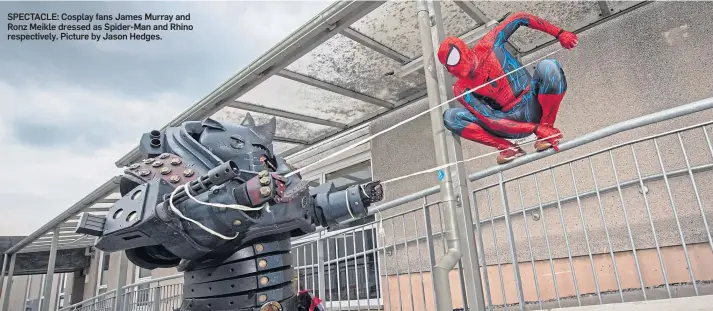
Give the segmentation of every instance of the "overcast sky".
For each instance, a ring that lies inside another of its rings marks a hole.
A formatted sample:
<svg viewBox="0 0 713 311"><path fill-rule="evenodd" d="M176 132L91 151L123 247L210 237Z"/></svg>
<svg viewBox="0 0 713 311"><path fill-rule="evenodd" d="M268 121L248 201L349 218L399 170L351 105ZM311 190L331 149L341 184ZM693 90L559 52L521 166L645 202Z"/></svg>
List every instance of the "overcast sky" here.
<svg viewBox="0 0 713 311"><path fill-rule="evenodd" d="M3 24L0 51L0 188L0 235L28 235L113 176L121 172L113 163L136 145L141 133L162 126L189 107L329 5L326 1L298 2L261 2L49 2L0 2L1 19L7 24L6 12L32 12L129 14L136 13L190 14L194 31L162 34L163 40L151 42L135 41L115 41L93 42L84 41L30 42L7 41L7 27Z"/></svg>

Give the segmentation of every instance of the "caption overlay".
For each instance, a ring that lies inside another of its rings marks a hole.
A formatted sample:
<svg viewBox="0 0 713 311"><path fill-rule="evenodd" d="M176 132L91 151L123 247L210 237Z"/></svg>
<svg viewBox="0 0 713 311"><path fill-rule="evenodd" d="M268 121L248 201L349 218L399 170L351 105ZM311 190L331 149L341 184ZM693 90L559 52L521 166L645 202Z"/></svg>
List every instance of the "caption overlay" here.
<svg viewBox="0 0 713 311"><path fill-rule="evenodd" d="M163 40L161 35L170 32L185 32L193 30L190 13L186 14L157 14L153 13L133 14L103 14L99 13L91 14L45 13L24 13L16 12L7 14L7 40L20 42L35 41L47 41L51 42L62 41L118 41L123 40L152 42Z"/></svg>

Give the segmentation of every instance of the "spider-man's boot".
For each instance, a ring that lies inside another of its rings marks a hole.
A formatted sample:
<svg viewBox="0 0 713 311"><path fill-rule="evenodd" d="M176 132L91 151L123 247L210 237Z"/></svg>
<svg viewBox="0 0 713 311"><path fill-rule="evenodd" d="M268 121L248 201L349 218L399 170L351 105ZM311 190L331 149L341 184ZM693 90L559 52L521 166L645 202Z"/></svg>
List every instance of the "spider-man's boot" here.
<svg viewBox="0 0 713 311"><path fill-rule="evenodd" d="M565 94L564 92L560 94L538 94L538 100L542 108L542 116L539 124L535 130L535 134L538 140L535 143L534 147L538 152L546 150L552 147L556 147L563 137L562 133L557 129L553 127L560 104Z"/></svg>
<svg viewBox="0 0 713 311"><path fill-rule="evenodd" d="M496 160L498 164L504 164L509 162L516 158L527 154L520 147L505 139L495 136L478 125L473 123L469 124L462 130L461 135L463 138L496 148L501 151Z"/></svg>

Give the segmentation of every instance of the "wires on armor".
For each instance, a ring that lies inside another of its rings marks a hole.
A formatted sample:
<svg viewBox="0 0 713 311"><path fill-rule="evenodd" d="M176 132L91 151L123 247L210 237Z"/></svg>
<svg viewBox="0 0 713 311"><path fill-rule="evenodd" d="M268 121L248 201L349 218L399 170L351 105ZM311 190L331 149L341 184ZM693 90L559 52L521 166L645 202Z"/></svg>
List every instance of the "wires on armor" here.
<svg viewBox="0 0 713 311"><path fill-rule="evenodd" d="M226 204L203 202L194 197L190 192L189 183L183 185L175 188L171 194L168 202L172 211L182 219L190 222L194 224L210 234L225 240L232 240L238 237L239 233L237 233L231 237L226 236L209 228L197 221L184 215L181 211L177 209L173 202L175 194L182 188L184 189L187 196L192 200L197 203L204 205L221 208L226 208L244 211L258 211L263 209L268 204L266 203L259 207L252 207L236 204Z"/></svg>

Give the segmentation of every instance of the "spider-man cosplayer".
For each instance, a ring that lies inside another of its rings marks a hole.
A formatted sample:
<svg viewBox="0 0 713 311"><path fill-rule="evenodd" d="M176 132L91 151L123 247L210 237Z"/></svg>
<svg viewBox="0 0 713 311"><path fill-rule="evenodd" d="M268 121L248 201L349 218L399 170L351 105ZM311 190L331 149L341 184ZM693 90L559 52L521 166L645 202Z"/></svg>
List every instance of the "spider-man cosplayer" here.
<svg viewBox="0 0 713 311"><path fill-rule="evenodd" d="M524 155L525 151L506 139L517 139L526 137L534 133L538 139L534 146L537 151L542 151L552 147L556 147L562 137L561 131L553 127L559 107L567 88L564 72L557 61L553 59L543 60L537 64L533 77L523 68L502 79L494 80L523 66L505 47L507 40L521 25L547 33L558 39L563 47L569 49L574 48L578 42L577 36L529 13L519 12L507 17L496 27L489 32L471 50L463 40L453 37L446 38L440 46L438 52L439 60L451 74L458 78L454 85L454 95L458 96L483 84L487 85L459 98L465 108L450 108L444 114L444 121L446 128L464 138L496 148L501 151L497 159L498 164L506 163L517 157Z"/></svg>

